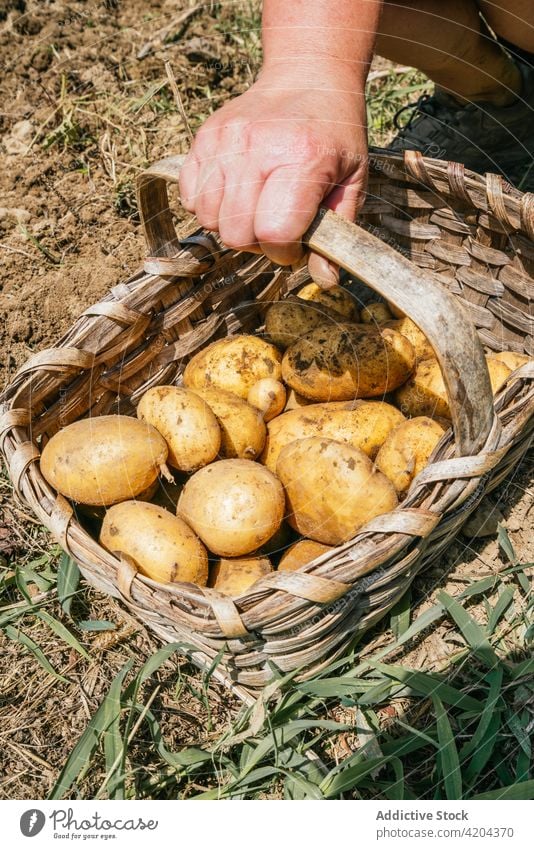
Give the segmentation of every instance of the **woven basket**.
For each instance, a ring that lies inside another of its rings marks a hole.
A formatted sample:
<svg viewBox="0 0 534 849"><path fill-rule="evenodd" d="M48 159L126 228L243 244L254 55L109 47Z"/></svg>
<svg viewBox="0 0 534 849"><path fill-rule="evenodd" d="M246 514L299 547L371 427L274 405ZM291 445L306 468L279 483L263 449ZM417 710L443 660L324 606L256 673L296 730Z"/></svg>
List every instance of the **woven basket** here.
<svg viewBox="0 0 534 849"><path fill-rule="evenodd" d="M495 175L478 176L458 164L426 159L412 151L402 156L372 150L368 196L358 227L322 210L304 239L310 247L335 261L409 314L428 336L441 363L449 393L453 425L397 510L373 520L354 539L294 573L270 573L237 601L191 584L161 585L137 574L132 562L106 552L85 529L70 503L47 484L39 470L40 445L61 427L80 418L118 412L133 414L139 398L149 386L178 382L189 357L217 337L260 329L266 306L306 281L306 270L291 273L258 256L225 249L214 236L201 230L178 242L168 204L167 182L177 182L180 158L163 159L140 177L139 201L149 252L144 269L86 310L55 347L36 354L21 368L2 398L0 444L16 493L28 504L94 586L124 601L133 613L164 640L181 642L188 657L205 669L220 655L213 675L248 701L276 672L298 671L298 678L311 677L344 652L358 634L381 618L406 590L418 572L445 550L484 494L498 484L526 451L534 422L534 363L529 363L511 375L493 403L482 347L534 354L534 195L519 193Z"/></svg>

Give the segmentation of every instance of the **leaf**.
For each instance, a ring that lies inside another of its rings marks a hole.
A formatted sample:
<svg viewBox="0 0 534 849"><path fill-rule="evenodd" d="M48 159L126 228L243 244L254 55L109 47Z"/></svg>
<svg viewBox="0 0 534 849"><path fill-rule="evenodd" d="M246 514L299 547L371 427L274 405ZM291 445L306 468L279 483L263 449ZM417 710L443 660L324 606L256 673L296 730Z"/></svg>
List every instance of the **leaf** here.
<svg viewBox="0 0 534 849"><path fill-rule="evenodd" d="M514 680L526 676L531 676L534 672L534 658L528 658L528 659L520 663L513 667L509 671L510 677Z"/></svg>
<svg viewBox="0 0 534 849"><path fill-rule="evenodd" d="M534 779L499 788L471 797L472 800L530 800L534 798Z"/></svg>
<svg viewBox="0 0 534 849"><path fill-rule="evenodd" d="M57 575L57 582L58 596L65 614L71 616L71 607L73 596L76 594L80 579L80 572L77 563L64 552L60 559Z"/></svg>
<svg viewBox="0 0 534 849"><path fill-rule="evenodd" d="M514 549L506 528L502 525L499 524L497 537L499 546L508 559L513 565L517 565L518 560Z"/></svg>
<svg viewBox="0 0 534 849"><path fill-rule="evenodd" d="M36 614L36 616L46 623L62 640L84 658L90 660L90 655L69 630L59 621L53 617L44 610L39 610Z"/></svg>
<svg viewBox="0 0 534 849"><path fill-rule="evenodd" d="M122 679L117 676L112 682L105 701L103 721L106 725L103 734L108 794L111 799L124 799L124 773L122 768L121 757L125 746L121 737L120 730L121 699Z"/></svg>
<svg viewBox="0 0 534 849"><path fill-rule="evenodd" d="M76 623L77 627L82 631L90 632L111 631L116 630L116 625L110 621L102 620L82 620Z"/></svg>
<svg viewBox="0 0 534 849"><path fill-rule="evenodd" d="M402 636L408 629L410 625L411 611L411 589L409 588L391 610L390 617L390 627L396 639Z"/></svg>
<svg viewBox="0 0 534 849"><path fill-rule="evenodd" d="M329 773L321 783L320 789L325 798L333 798L344 792L355 788L363 778L388 763L391 757L383 756L385 757L366 760L361 759L361 762L351 767L347 767L339 772L337 767Z"/></svg>
<svg viewBox="0 0 534 849"><path fill-rule="evenodd" d="M486 701L476 729L472 737L462 748L460 752L460 759L464 760L472 754L479 746L482 742L492 719L495 714L497 705L501 692L503 676L503 667L499 666L494 670L489 671L485 676L490 684Z"/></svg>
<svg viewBox="0 0 534 849"><path fill-rule="evenodd" d="M528 726L529 717L527 713L524 719L524 724L522 724L517 714L512 713L506 717L506 722L517 740L521 749L530 759L532 750L532 748L529 735L526 730L525 725Z"/></svg>
<svg viewBox="0 0 534 849"><path fill-rule="evenodd" d="M492 610L488 620L487 631L489 635L493 634L499 621L513 601L514 595L514 590L510 587L505 587L500 594L495 605Z"/></svg>
<svg viewBox="0 0 534 849"><path fill-rule="evenodd" d="M500 664L500 660L493 650L487 638L482 629L478 624L466 611L458 601L450 596L443 589L437 596L458 627L467 643L473 652L484 664L490 668L494 668Z"/></svg>
<svg viewBox="0 0 534 849"><path fill-rule="evenodd" d="M11 625L5 625L3 629L6 636L28 649L44 669L52 676L56 679L64 683L68 683L68 679L58 673L52 666L42 651L38 646L28 635Z"/></svg>
<svg viewBox="0 0 534 849"><path fill-rule="evenodd" d="M406 669L404 667L389 665L368 661L371 665L390 677L401 682L420 695L429 696L435 695L444 702L466 710L481 711L483 706L480 701L462 692L431 675Z"/></svg>
<svg viewBox="0 0 534 849"><path fill-rule="evenodd" d="M459 759L454 737L447 713L439 697L433 695L432 699L436 716L436 722L439 747L437 757L441 770L447 800L458 800L463 798L462 778Z"/></svg>
<svg viewBox="0 0 534 849"><path fill-rule="evenodd" d="M69 790L89 761L93 754L103 733L107 730L108 725L113 716L113 710L109 708L107 704L109 693L108 693L86 727L63 767L59 776L48 798L50 800L57 800L62 798ZM129 660L122 668L113 681L110 689L114 687L111 700L113 706L115 688L120 689L126 676L133 666L133 660Z"/></svg>
<svg viewBox="0 0 534 849"><path fill-rule="evenodd" d="M501 718L500 712L492 715L485 733L474 752L471 760L468 766L464 771L465 780L471 783L476 780L488 762L492 754L498 739L501 725Z"/></svg>

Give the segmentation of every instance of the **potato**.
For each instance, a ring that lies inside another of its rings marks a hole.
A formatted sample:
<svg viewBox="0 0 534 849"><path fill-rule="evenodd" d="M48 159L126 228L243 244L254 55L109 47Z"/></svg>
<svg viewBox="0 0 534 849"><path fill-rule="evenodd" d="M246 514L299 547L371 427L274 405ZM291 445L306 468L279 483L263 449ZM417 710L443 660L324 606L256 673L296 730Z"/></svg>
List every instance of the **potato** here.
<svg viewBox="0 0 534 849"><path fill-rule="evenodd" d="M265 377L281 380L281 355L277 348L260 338L252 335L237 335L213 342L194 356L186 366L183 376L184 385L190 389L217 387L231 392L246 400L248 393L254 384Z"/></svg>
<svg viewBox="0 0 534 849"><path fill-rule="evenodd" d="M496 395L500 390L513 370L501 360L494 359L488 356L486 360L488 367L493 394Z"/></svg>
<svg viewBox="0 0 534 849"><path fill-rule="evenodd" d="M168 452L167 444L159 432L149 424L127 416L109 415L79 420L69 425L54 435L43 449L40 462L41 472L49 484L66 497L82 504L104 506L134 498L148 488L156 479L160 470L169 475L166 463Z"/></svg>
<svg viewBox="0 0 534 849"><path fill-rule="evenodd" d="M395 393L396 403L404 414L412 417L419 416L440 417L450 420L451 414L444 381L438 361L434 359L427 359L418 362L415 372L405 385L401 386ZM510 372L506 365L487 356L486 360L488 367L493 394L497 393Z"/></svg>
<svg viewBox="0 0 534 849"><path fill-rule="evenodd" d="M430 418L423 416L405 421L391 431L379 451L375 461L377 468L391 480L398 494L402 495L407 492L413 480L426 465L435 447L445 432L445 428L436 421Z"/></svg>
<svg viewBox="0 0 534 849"><path fill-rule="evenodd" d="M273 571L271 563L267 557L222 558L210 568L209 586L221 593L233 597L237 597L245 593L263 576Z"/></svg>
<svg viewBox="0 0 534 849"><path fill-rule="evenodd" d="M211 409L216 417L221 433L221 440L220 457L229 458L255 459L262 451L266 440L266 428L261 413L242 398L228 391L213 387L194 390Z"/></svg>
<svg viewBox="0 0 534 849"><path fill-rule="evenodd" d="M286 404L284 408L284 412L291 410L296 409L313 404L313 402L309 399L305 398L297 393L291 388L287 394L287 399Z"/></svg>
<svg viewBox="0 0 534 849"><path fill-rule="evenodd" d="M319 302L307 302L296 297L289 297L271 304L266 314L265 321L265 331L270 340L279 348L285 349L297 341L305 334L316 327L326 325L337 325L346 322L346 317Z"/></svg>
<svg viewBox="0 0 534 849"><path fill-rule="evenodd" d="M278 571L295 571L299 569L316 558L332 550L332 547L307 539L303 539L293 544L283 555L278 566Z"/></svg>
<svg viewBox="0 0 534 849"><path fill-rule="evenodd" d="M286 403L286 390L283 384L279 381L269 378L263 378L252 387L248 394L247 400L250 405L260 410L264 421L267 422L280 414L283 410Z"/></svg>
<svg viewBox="0 0 534 849"><path fill-rule="evenodd" d="M435 353L428 339L415 323L408 316L403 318L386 322L383 326L397 331L411 342L414 348L417 360L421 360L431 358L435 358Z"/></svg>
<svg viewBox="0 0 534 849"><path fill-rule="evenodd" d="M514 371L531 360L527 355L509 351L502 352L488 355L490 359L502 362L510 369Z"/></svg>
<svg viewBox="0 0 534 849"><path fill-rule="evenodd" d="M208 576L208 558L206 550L200 541L187 524L166 510L156 505L135 501L129 501L112 506L106 513L100 535L100 543L111 552L122 552L132 559L140 572L156 581L165 582L191 582L205 587Z"/></svg>
<svg viewBox="0 0 534 849"><path fill-rule="evenodd" d="M391 312L387 304L382 302L371 302L361 310L361 322L365 324L379 324L390 321L393 317Z"/></svg>
<svg viewBox="0 0 534 849"><path fill-rule="evenodd" d="M188 390L174 386L158 386L148 390L140 399L137 409L137 417L155 427L164 438L169 448L168 463L179 471L190 472L208 464L217 457L221 443L221 433L216 417L208 405L196 394Z"/></svg>
<svg viewBox="0 0 534 849"><path fill-rule="evenodd" d="M347 324L336 327L319 327L306 334L286 351L282 364L283 379L294 390L305 397L318 401L345 400L380 396L396 388L408 378L415 366L415 352L410 342L396 331L360 324Z"/></svg>
<svg viewBox="0 0 534 849"><path fill-rule="evenodd" d="M107 508L103 506L88 505L79 503L77 506L79 512L88 517L95 520L102 521L106 513ZM148 502L153 502L160 485L160 482L157 478L152 484L135 497L135 501ZM166 486L171 487L170 483L166 482Z"/></svg>
<svg viewBox="0 0 534 849"><path fill-rule="evenodd" d="M359 316L356 299L348 290L338 284L327 289L322 289L318 284L311 282L303 287L297 294L300 299L317 303L333 310L337 313L345 317L345 321L358 322Z"/></svg>
<svg viewBox="0 0 534 849"><path fill-rule="evenodd" d="M272 471L276 473L276 466L280 452L286 445L298 439L313 436L324 436L357 447L373 458L391 430L404 420L402 413L392 405L379 401L348 401L308 405L307 407L286 412L268 424L265 448L260 460Z"/></svg>
<svg viewBox="0 0 534 849"><path fill-rule="evenodd" d="M395 396L397 405L404 414L414 417L423 416L433 417L437 416L447 419L451 419L451 414L443 378L437 359L428 359L418 362L415 372L407 382L396 391Z"/></svg>
<svg viewBox="0 0 534 849"><path fill-rule="evenodd" d="M284 495L281 483L271 472L262 466L249 460L237 459L226 459L214 463L195 473L186 484L178 502L177 514L188 523L212 552L223 557L241 556L253 552L269 540L280 526L284 515Z"/></svg>
<svg viewBox="0 0 534 849"><path fill-rule="evenodd" d="M393 485L361 450L323 437L310 437L293 442L285 447L280 454L277 465L277 473L285 489L289 513L288 522L297 531L308 538L330 545L338 545L352 538L360 528L375 517L394 509L398 504L397 496Z"/></svg>

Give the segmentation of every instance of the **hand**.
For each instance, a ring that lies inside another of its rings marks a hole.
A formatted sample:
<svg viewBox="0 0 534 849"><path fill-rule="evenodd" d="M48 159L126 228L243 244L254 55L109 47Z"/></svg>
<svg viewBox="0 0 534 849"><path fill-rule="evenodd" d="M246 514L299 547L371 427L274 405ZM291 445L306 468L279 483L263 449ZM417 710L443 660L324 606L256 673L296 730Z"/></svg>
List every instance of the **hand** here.
<svg viewBox="0 0 534 849"><path fill-rule="evenodd" d="M321 203L352 221L363 200L367 170L367 144L365 124L365 103L363 91L354 91L354 82L328 67L319 67L319 62L313 69L293 71L276 67L264 70L256 83L244 94L224 106L210 117L200 129L180 174L180 189L183 204L205 228L218 231L224 243L230 247L265 253L274 262L287 265L297 262L302 256L301 238L311 223ZM337 270L322 257L310 256L310 274L319 283L327 287L337 282Z"/></svg>

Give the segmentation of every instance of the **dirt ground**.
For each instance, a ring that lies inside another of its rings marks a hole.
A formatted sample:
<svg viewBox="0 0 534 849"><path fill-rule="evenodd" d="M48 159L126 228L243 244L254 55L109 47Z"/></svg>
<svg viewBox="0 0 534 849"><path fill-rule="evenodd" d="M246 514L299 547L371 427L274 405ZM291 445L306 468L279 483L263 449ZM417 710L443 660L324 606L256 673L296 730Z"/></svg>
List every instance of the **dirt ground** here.
<svg viewBox="0 0 534 849"><path fill-rule="evenodd" d="M3 166L0 172L0 386L4 385L31 353L53 343L83 310L138 267L144 251L133 192L136 174L149 162L167 154L187 151L189 135L166 82L164 62L170 61L192 131L223 100L242 91L251 81L259 52L257 34L249 29L256 13L252 2L245 17L238 6L212 3L201 6L177 0L0 0L0 53L2 57L0 135ZM83 638L92 660L81 660L37 621L28 632L61 673L69 670L68 686L52 679L18 643L4 640L0 685L0 733L6 744L0 747L0 795L4 798L43 798L49 792L68 753L125 660L148 658L158 645L119 605L88 588L81 602L84 618L108 619L118 627L112 636L88 634ZM239 703L213 685L204 704L195 696L196 674L187 664L180 665L179 680L163 680L156 701L171 746L185 743L198 745L218 734L239 711ZM474 542L461 536L441 561L418 580L415 591L418 611L430 605L440 587L454 594L471 579L504 569L502 557L495 536ZM532 455L489 500L501 513L520 561L534 562ZM0 555L6 563L55 556L49 539L21 506L13 503L6 479L0 483ZM438 627L404 659L416 668L438 669L454 648L447 640L447 626ZM150 791L151 744L140 742L131 759L145 764L148 795ZM373 634L375 648L391 634ZM79 791L91 797L90 779ZM61 617L58 603L50 611Z"/></svg>

